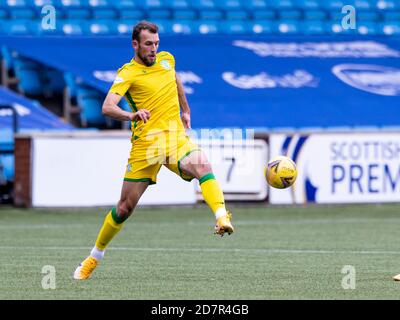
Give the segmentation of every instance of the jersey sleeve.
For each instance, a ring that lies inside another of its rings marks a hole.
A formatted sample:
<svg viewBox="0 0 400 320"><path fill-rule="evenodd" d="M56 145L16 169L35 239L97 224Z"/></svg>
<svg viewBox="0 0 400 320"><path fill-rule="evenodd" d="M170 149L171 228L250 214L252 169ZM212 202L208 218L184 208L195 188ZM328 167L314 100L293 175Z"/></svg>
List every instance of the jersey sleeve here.
<svg viewBox="0 0 400 320"><path fill-rule="evenodd" d="M175 60L174 56L170 53L168 52L169 59L171 62L172 67L175 71Z"/></svg>
<svg viewBox="0 0 400 320"><path fill-rule="evenodd" d="M109 91L117 94L121 96L124 96L125 94L129 89L133 81L132 76L127 68L122 67L124 68L119 69L114 81Z"/></svg>

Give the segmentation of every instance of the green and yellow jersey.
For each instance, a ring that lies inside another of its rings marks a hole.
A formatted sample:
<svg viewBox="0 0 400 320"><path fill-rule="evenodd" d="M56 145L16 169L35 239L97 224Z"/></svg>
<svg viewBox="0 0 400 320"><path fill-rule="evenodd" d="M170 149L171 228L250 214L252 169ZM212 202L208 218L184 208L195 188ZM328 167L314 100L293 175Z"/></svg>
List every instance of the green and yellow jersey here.
<svg viewBox="0 0 400 320"><path fill-rule="evenodd" d="M180 116L180 109L177 88L175 70L175 60L172 54L163 50L156 55L156 62L150 67L137 63L134 59L120 68L113 84L109 91L125 97L129 104L133 112L135 112L140 109L146 109L150 111L150 118L148 122L138 121L132 124L133 137L143 140L148 135L161 132L167 134L172 133L177 136L186 135Z"/></svg>

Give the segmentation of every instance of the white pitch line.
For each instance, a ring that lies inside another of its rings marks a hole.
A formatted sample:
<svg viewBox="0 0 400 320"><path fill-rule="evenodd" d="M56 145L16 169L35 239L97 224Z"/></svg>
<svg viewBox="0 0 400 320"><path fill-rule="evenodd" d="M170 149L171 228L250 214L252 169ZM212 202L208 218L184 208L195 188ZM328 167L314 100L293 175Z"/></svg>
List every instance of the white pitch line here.
<svg viewBox="0 0 400 320"><path fill-rule="evenodd" d="M283 220L238 220L234 221L234 224L240 226L272 225L300 225L323 224L334 224L357 223L380 222L389 223L400 222L400 218L359 218L337 219L332 218L328 219L323 219L320 218L316 219ZM80 224L78 223L66 224L4 224L0 225L0 230L15 229L15 230L22 229L20 230L31 229L53 229L76 228L100 227L100 221L92 224ZM202 221L186 221L181 221L152 223L144 222L128 221L130 226L151 227L174 227L179 225L188 226L200 226L213 225L212 221L209 223Z"/></svg>
<svg viewBox="0 0 400 320"><path fill-rule="evenodd" d="M167 251L174 252L212 252L219 253L223 252L246 253L257 253L272 254L276 253L289 254L353 254L386 255L384 254L393 255L400 255L400 251L390 251L368 250L322 250L300 249L290 249L268 248L263 249L249 248L162 248L158 248L118 247L111 247L106 250L119 251L158 251L163 252ZM92 248L88 247L68 247L46 246L38 246L36 247L32 246L28 247L8 246L0 246L0 250L89 250Z"/></svg>

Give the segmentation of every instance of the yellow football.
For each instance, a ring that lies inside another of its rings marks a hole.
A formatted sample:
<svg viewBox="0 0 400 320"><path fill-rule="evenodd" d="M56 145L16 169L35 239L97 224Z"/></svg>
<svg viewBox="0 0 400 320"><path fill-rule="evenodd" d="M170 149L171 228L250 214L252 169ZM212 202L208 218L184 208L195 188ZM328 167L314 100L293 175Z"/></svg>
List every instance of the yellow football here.
<svg viewBox="0 0 400 320"><path fill-rule="evenodd" d="M265 177L269 185L275 188L282 189L288 188L293 185L296 180L297 176L297 169L296 165L293 160L285 156L277 156L269 161L268 165L265 168Z"/></svg>

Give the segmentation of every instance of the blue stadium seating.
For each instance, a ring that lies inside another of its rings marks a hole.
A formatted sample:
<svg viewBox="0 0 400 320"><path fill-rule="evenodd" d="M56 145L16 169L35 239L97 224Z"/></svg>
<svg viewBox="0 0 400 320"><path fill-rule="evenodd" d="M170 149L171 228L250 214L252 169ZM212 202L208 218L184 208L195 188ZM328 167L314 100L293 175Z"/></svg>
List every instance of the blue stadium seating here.
<svg viewBox="0 0 400 320"><path fill-rule="evenodd" d="M315 20L306 20L302 22L300 26L301 33L308 35L315 35L322 34L326 33L326 26L323 21Z"/></svg>
<svg viewBox="0 0 400 320"><path fill-rule="evenodd" d="M258 34L272 34L273 32L273 26L271 21L269 20L259 20L252 22L250 26L253 33Z"/></svg>
<svg viewBox="0 0 400 320"><path fill-rule="evenodd" d="M178 21L172 24L172 29L174 33L179 34L188 34L197 33L196 27L192 20L183 20L182 21Z"/></svg>
<svg viewBox="0 0 400 320"><path fill-rule="evenodd" d="M96 21L91 21L86 24L88 32L93 35L114 35L118 33L114 21L110 20L98 20Z"/></svg>
<svg viewBox="0 0 400 320"><path fill-rule="evenodd" d="M199 21L195 22L196 29L196 33L201 34L217 34L221 32L218 21L212 20L207 20L205 21Z"/></svg>
<svg viewBox="0 0 400 320"><path fill-rule="evenodd" d="M80 115L82 124L85 127L90 127L94 126L97 127L101 127L107 125L106 120L102 113L101 107L104 99L104 95L95 90L83 85L78 85L77 90L77 98L78 104L81 109Z"/></svg>
<svg viewBox="0 0 400 320"><path fill-rule="evenodd" d="M247 10L252 11L265 10L269 8L268 1L266 0L242 0L241 2L241 6Z"/></svg>
<svg viewBox="0 0 400 320"><path fill-rule="evenodd" d="M251 31L251 26L248 22L238 21L224 21L221 25L221 32L227 34L243 34L250 33Z"/></svg>
<svg viewBox="0 0 400 320"><path fill-rule="evenodd" d="M35 95L40 95L44 94L43 82L42 73L42 68L36 63L28 59L22 58L17 56L14 60L14 69L16 77L19 79L18 86L18 90L24 94Z"/></svg>
<svg viewBox="0 0 400 320"><path fill-rule="evenodd" d="M296 0L296 7L297 7L304 10L316 10L320 9L321 1L317 0Z"/></svg>
<svg viewBox="0 0 400 320"><path fill-rule="evenodd" d="M290 25L289 30L306 34L339 33L336 26L343 17L342 6L349 4L356 7L357 21L361 23L359 30L360 34L374 34L374 30L381 30L375 34L389 35L393 30L392 35L397 35L396 23L400 21L400 0L394 0L122 0L118 1L108 0L0 0L0 34L25 35L36 35L40 36L61 34L70 36L77 35L102 35L129 34L128 30L138 21L145 19L162 23L160 27L162 33L181 33L183 29L178 26L186 23L185 31L191 29L195 33L202 33L198 26L203 25L202 30L208 33L220 32L229 33L244 30L249 33L266 32L270 28L250 27L259 21L269 20L274 23L268 25L283 25L283 31ZM57 30L40 30L39 18L43 16L41 10L44 5L53 5L57 10ZM280 28L273 27L271 32L281 34ZM207 20L211 21L212 28L207 27ZM218 21L221 26L215 27L214 21ZM243 22L243 26L238 26L238 22ZM103 23L108 20L114 23ZM83 25L76 23L85 21ZM322 25L329 26L322 29ZM179 27L172 28L173 24ZM127 27L128 22L132 25ZM188 20L193 21L191 25Z"/></svg>
<svg viewBox="0 0 400 320"><path fill-rule="evenodd" d="M178 9L173 11L173 19L178 21L181 20L194 20L197 18L197 14L196 11L189 9Z"/></svg>
<svg viewBox="0 0 400 320"><path fill-rule="evenodd" d="M225 19L228 20L248 20L249 18L249 14L247 11L241 10L228 10L226 11L225 12Z"/></svg>
<svg viewBox="0 0 400 320"><path fill-rule="evenodd" d="M252 14L254 20L273 20L276 18L277 14L275 11L271 10L256 10L258 11L254 11Z"/></svg>
<svg viewBox="0 0 400 320"><path fill-rule="evenodd" d="M142 20L145 18L145 13L143 10L135 9L124 9L119 12L119 13L121 20L123 20L132 19L137 21Z"/></svg>
<svg viewBox="0 0 400 320"><path fill-rule="evenodd" d="M190 3L193 1L187 0L168 0L166 1L168 6L169 7L174 10L186 10L191 8L191 7Z"/></svg>
<svg viewBox="0 0 400 320"><path fill-rule="evenodd" d="M7 181L14 181L14 155L12 154L3 154L1 155L0 156L0 174L2 175L0 178L2 178L6 180Z"/></svg>
<svg viewBox="0 0 400 320"><path fill-rule="evenodd" d="M311 9L309 10L305 10L304 13L304 21L307 22L311 20L315 20L320 21L325 19L327 15L325 11L319 10L315 10Z"/></svg>

